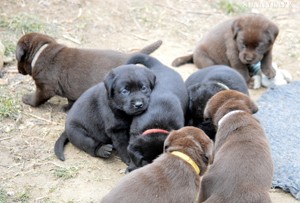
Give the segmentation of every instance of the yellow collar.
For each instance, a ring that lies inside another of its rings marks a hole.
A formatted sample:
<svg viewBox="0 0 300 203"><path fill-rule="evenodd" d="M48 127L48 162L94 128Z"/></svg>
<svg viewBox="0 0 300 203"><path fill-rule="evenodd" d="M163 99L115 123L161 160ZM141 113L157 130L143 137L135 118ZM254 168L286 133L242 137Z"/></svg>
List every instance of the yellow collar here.
<svg viewBox="0 0 300 203"><path fill-rule="evenodd" d="M197 174L200 174L200 170L196 163L187 155L181 152L177 151L174 151L170 153L172 154L179 157L188 163L193 167Z"/></svg>

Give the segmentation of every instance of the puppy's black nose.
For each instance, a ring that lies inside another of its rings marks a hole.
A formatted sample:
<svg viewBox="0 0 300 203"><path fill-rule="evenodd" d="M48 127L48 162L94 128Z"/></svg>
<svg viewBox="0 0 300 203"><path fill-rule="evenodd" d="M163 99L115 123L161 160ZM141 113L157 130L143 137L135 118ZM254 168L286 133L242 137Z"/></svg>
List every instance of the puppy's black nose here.
<svg viewBox="0 0 300 203"><path fill-rule="evenodd" d="M133 104L134 108L138 109L143 107L143 102L141 101L137 101Z"/></svg>

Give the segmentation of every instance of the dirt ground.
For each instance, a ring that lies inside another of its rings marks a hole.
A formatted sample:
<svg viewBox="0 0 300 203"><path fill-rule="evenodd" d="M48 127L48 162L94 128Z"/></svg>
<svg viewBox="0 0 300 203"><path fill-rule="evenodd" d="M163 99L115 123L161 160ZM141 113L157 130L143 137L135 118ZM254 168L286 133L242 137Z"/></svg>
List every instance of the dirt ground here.
<svg viewBox="0 0 300 203"><path fill-rule="evenodd" d="M89 48L112 49L124 51L129 51L140 48L159 39L163 39L163 45L153 55L169 66L174 58L193 50L195 44L212 26L241 12L257 12L262 13L271 18L280 28L280 33L274 46L273 59L280 67L289 71L292 75L294 80L298 80L300 75L299 65L300 61L300 3L296 0L267 0L262 2L251 0L246 1L192 0L163 0L159 1L151 0L147 1L135 0L104 0L100 1L94 0L50 0L46 1L26 0L2 0L0 8L0 39L6 47L14 50L17 40L27 31L39 31L53 36L60 42L69 46ZM20 102L22 95L36 90L31 77L18 74L15 60L0 70L3 76L0 80L0 96L3 100L9 98L13 106L8 118L0 118L0 203L5 202L98 202L115 184L124 174L125 166L117 156L104 160L92 157L80 151L70 144L65 147L66 162L59 161L54 155L53 150L54 143L63 130L66 115L61 109L66 100L57 96L38 108L33 108ZM277 189L271 189L270 193L274 203L292 203L297 201L289 194ZM184 78L196 70L193 65L186 65L176 69ZM265 89L251 91L251 96L256 100ZM232 8L234 9L232 14L225 13Z"/></svg>

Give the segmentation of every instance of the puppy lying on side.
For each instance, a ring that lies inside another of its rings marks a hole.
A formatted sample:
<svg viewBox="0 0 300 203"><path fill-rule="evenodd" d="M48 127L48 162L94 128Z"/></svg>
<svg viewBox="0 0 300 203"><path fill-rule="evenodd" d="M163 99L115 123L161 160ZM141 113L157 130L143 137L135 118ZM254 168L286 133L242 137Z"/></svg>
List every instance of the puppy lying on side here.
<svg viewBox="0 0 300 203"><path fill-rule="evenodd" d="M22 101L26 104L36 107L44 103L53 96L57 95L68 98L68 105L64 106L64 110L68 110L84 91L103 80L105 75L112 69L125 63L132 54L127 54L116 51L110 50L82 49L74 48L70 48L56 42L52 37L37 33L31 33L25 35L18 40L16 51L16 58L18 62L18 72L25 75L29 74L35 82L36 86L36 92L32 94L27 94L23 96ZM141 50L140 53L150 54L157 49L161 45L162 41L158 41Z"/></svg>
<svg viewBox="0 0 300 203"><path fill-rule="evenodd" d="M185 127L176 131L172 131L167 138L164 145L165 153L162 154L150 164L144 167L138 169L124 176L118 184L102 199L101 203L132 203L136 202L141 203L190 203L197 202L199 196L200 178L203 175L212 159L212 153L213 143L205 134L202 130L194 127Z"/></svg>
<svg viewBox="0 0 300 203"><path fill-rule="evenodd" d="M184 126L184 118L188 102L188 94L183 80L179 73L164 65L159 61L157 59L147 55L142 54L138 54L129 59L128 64L141 64L150 69L156 76L156 83L151 95L149 106L146 112L134 117L130 129L130 143L128 147L128 152L131 159L131 162L127 170L129 172L139 167L141 167L152 162L157 156L163 152L163 145L164 141L167 136L169 131L178 129Z"/></svg>
<svg viewBox="0 0 300 203"><path fill-rule="evenodd" d="M209 99L218 92L223 90L230 89L239 91L245 94L249 95L247 85L245 81L241 75L235 70L227 66L221 65L216 65L208 67L199 70L190 75L185 82L186 86L188 90L189 100L189 105L186 117L186 124L189 125L198 127L202 129L213 141L216 133L214 126L209 122L204 122L203 115L205 106Z"/></svg>
<svg viewBox="0 0 300 203"><path fill-rule="evenodd" d="M268 192L272 185L273 165L269 144L265 134L258 120L252 114L258 111L257 106L252 102L248 96L239 92L232 90L224 90L213 96L209 101L205 109L204 117L211 119L217 128L215 147L215 154L214 161L207 172L202 179L201 185L200 202L211 203L221 202L224 203L232 203L249 202L270 203L271 201Z"/></svg>
<svg viewBox="0 0 300 203"><path fill-rule="evenodd" d="M112 147L114 147L124 163L129 164L129 159L127 149L129 138L129 130L132 117L141 114L148 108L151 91L154 87L156 77L151 71L146 68L132 65L122 65L112 70L105 78L104 83L100 83L90 88L80 96L68 113L66 121L65 130L55 144L55 154L60 160L64 160L64 156L63 152L65 144L69 141L77 147L82 150L93 156L107 158L111 155Z"/></svg>
<svg viewBox="0 0 300 203"><path fill-rule="evenodd" d="M179 66L189 62L194 64L199 68L207 67L208 66L222 64L227 65L237 70L244 78L251 88L250 79L251 76L248 69L251 64L255 64L260 61L261 63L261 71L269 78L274 78L275 74L275 71L272 66L272 48L279 31L278 27L268 19L262 15L258 14L247 14L228 20L218 25L205 36L196 47L193 54L177 58L172 63L173 66Z"/></svg>

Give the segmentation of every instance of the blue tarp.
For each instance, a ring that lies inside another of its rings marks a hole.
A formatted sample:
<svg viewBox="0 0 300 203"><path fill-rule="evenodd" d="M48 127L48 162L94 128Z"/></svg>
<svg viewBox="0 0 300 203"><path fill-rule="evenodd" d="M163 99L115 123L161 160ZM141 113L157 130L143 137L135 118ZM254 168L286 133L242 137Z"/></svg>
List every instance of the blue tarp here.
<svg viewBox="0 0 300 203"><path fill-rule="evenodd" d="M264 128L270 143L275 167L275 171L272 183L274 187L281 188L285 191L290 192L296 199L300 199L300 81L295 81L289 84L275 87L269 89L261 96L257 102L259 110L255 115L260 121Z"/></svg>

